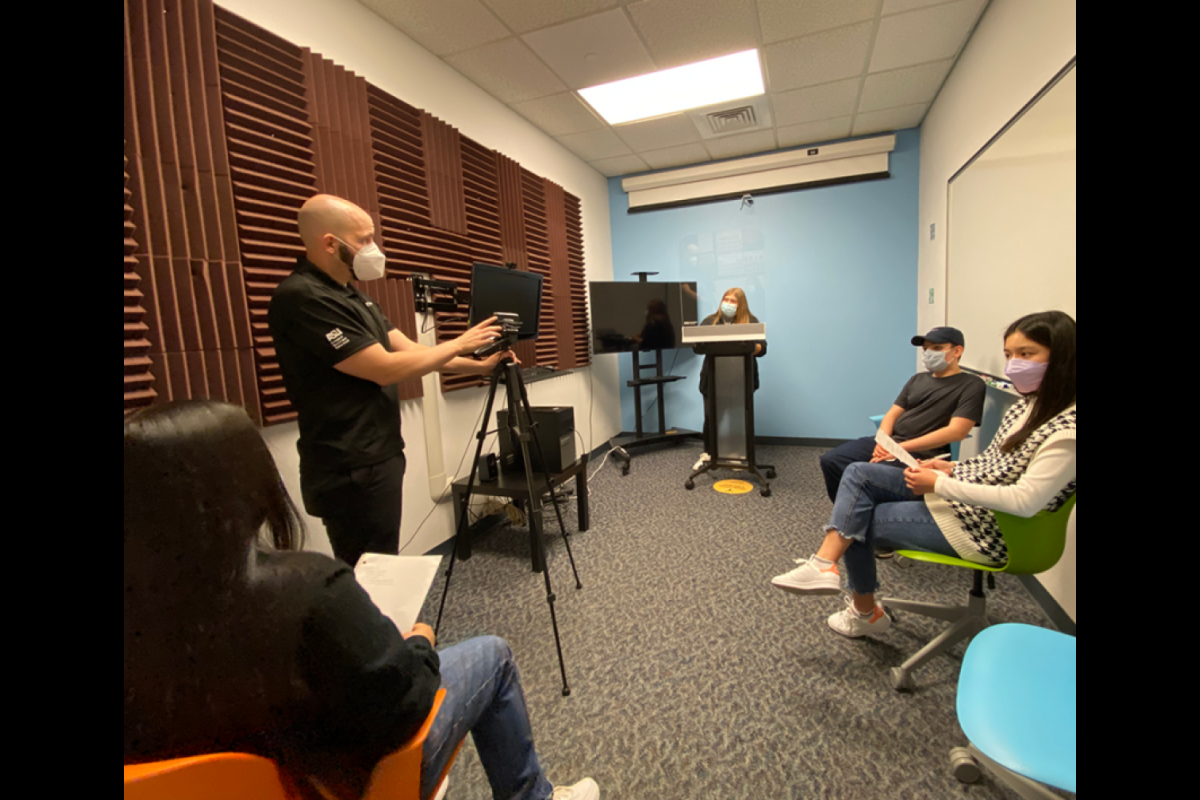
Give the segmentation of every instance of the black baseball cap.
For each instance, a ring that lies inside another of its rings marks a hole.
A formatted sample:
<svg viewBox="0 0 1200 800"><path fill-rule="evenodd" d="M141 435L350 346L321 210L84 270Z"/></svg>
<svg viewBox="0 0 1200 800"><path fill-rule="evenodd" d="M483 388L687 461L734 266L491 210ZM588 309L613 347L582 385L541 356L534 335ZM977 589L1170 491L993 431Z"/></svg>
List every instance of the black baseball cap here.
<svg viewBox="0 0 1200 800"><path fill-rule="evenodd" d="M922 347L927 342L931 342L935 344L948 344L965 347L965 337L962 331L955 328L947 327L940 327L934 329L924 336L913 337L912 344L917 347Z"/></svg>

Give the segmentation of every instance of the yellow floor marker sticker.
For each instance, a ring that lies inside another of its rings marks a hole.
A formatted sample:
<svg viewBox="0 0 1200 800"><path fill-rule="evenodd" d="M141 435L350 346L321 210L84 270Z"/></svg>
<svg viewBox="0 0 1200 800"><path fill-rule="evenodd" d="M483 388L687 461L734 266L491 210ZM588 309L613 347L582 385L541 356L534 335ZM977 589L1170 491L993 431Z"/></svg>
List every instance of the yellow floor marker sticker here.
<svg viewBox="0 0 1200 800"><path fill-rule="evenodd" d="M714 490L722 494L733 495L743 495L751 493L754 489L754 485L746 481L734 480L725 480L714 484Z"/></svg>

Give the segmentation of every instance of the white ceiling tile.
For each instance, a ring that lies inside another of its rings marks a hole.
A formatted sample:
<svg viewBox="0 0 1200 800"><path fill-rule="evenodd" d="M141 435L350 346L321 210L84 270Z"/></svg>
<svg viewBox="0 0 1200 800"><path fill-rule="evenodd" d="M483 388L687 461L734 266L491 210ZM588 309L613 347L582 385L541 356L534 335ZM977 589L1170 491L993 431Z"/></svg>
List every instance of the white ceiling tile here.
<svg viewBox="0 0 1200 800"><path fill-rule="evenodd" d="M848 116L842 118L779 128L777 132L778 141L781 148L794 147L811 144L822 143L850 137L853 118Z"/></svg>
<svg viewBox="0 0 1200 800"><path fill-rule="evenodd" d="M764 42L769 44L876 18L880 8L880 0L758 0Z"/></svg>
<svg viewBox="0 0 1200 800"><path fill-rule="evenodd" d="M928 103L914 106L856 115L853 131L853 135L857 136L890 131L902 130L915 127L921 124L929 108Z"/></svg>
<svg viewBox="0 0 1200 800"><path fill-rule="evenodd" d="M550 135L558 136L595 130L606 127L607 123L595 115L585 103L574 93L565 93L513 105L516 111Z"/></svg>
<svg viewBox="0 0 1200 800"><path fill-rule="evenodd" d="M622 0L485 0L492 10L518 34L526 33L545 27L619 6Z"/></svg>
<svg viewBox="0 0 1200 800"><path fill-rule="evenodd" d="M711 160L711 156L702 144L690 144L679 147L674 147L655 151L645 152L638 154L654 169L666 169L688 165L705 163Z"/></svg>
<svg viewBox="0 0 1200 800"><path fill-rule="evenodd" d="M869 22L770 46L764 50L768 71L768 84L770 91L776 92L817 85L862 75L866 68L869 55L874 24Z"/></svg>
<svg viewBox="0 0 1200 800"><path fill-rule="evenodd" d="M867 79L859 109L860 112L870 112L910 105L932 103L954 64L953 59L931 64L872 75Z"/></svg>
<svg viewBox="0 0 1200 800"><path fill-rule="evenodd" d="M699 142L701 137L691 119L682 113L647 121L617 126L613 130L636 152L664 149L670 147Z"/></svg>
<svg viewBox="0 0 1200 800"><path fill-rule="evenodd" d="M937 5L945 4L949 0L885 0L883 11L883 15L888 15L910 11Z"/></svg>
<svg viewBox="0 0 1200 800"><path fill-rule="evenodd" d="M656 67L622 8L526 35L523 40L573 89L583 89L656 71Z"/></svg>
<svg viewBox="0 0 1200 800"><path fill-rule="evenodd" d="M618 177L650 171L650 167L640 158L636 156L623 156L615 158L590 162L593 167L607 177Z"/></svg>
<svg viewBox="0 0 1200 800"><path fill-rule="evenodd" d="M861 81L857 78L826 85L772 95L775 111L775 124L780 127L849 116L854 113L858 102Z"/></svg>
<svg viewBox="0 0 1200 800"><path fill-rule="evenodd" d="M510 36L508 29L478 0L439 0L435 3L415 2L408 0L359 0L362 4L379 15L433 53L442 57L466 51Z"/></svg>
<svg viewBox="0 0 1200 800"><path fill-rule="evenodd" d="M666 69L702 61L759 47L754 20L753 0L646 0L628 5L628 10L660 69Z"/></svg>
<svg viewBox="0 0 1200 800"><path fill-rule="evenodd" d="M705 146L714 159L731 158L772 151L778 148L774 130L769 130L705 141Z"/></svg>
<svg viewBox="0 0 1200 800"><path fill-rule="evenodd" d="M509 39L445 59L449 64L495 97L506 103L516 103L564 92L567 88L519 39Z"/></svg>
<svg viewBox="0 0 1200 800"><path fill-rule="evenodd" d="M959 2L884 18L881 23L871 64L871 72L879 72L955 57L960 51L987 4L988 0L963 0Z"/></svg>
<svg viewBox="0 0 1200 800"><path fill-rule="evenodd" d="M632 155L632 150L613 133L611 129L607 128L602 130L556 137L562 144L588 162L594 162L617 157Z"/></svg>

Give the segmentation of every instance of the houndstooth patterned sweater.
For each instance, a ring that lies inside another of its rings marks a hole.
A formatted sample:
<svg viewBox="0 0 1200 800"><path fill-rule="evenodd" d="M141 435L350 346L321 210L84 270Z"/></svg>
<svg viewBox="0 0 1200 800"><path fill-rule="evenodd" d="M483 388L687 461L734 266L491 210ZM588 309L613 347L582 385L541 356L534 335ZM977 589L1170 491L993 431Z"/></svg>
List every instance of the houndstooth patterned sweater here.
<svg viewBox="0 0 1200 800"><path fill-rule="evenodd" d="M953 475L953 481L980 486L1000 487L1013 486L1019 483L1043 448L1060 441L1076 439L1077 407L1072 407L1037 430L1018 451L1005 454L1001 446L1018 430L1030 413L1031 400L1026 398L1014 406L1006 415L991 447L982 455L957 465ZM991 566L1004 566L1008 560L1008 551L994 511L944 498L935 494L927 497L927 502L936 520L949 541L964 560ZM1077 481L1073 480L1044 509L1053 513L1061 508L1077 493Z"/></svg>

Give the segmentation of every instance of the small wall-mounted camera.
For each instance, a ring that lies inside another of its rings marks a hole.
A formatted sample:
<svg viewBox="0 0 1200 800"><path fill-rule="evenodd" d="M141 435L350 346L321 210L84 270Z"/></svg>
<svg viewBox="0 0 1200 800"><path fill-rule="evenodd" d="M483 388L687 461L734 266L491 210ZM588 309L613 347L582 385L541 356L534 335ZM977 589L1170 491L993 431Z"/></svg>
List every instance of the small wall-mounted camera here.
<svg viewBox="0 0 1200 800"><path fill-rule="evenodd" d="M751 194L745 194L742 199L742 211L748 207L753 208L755 201Z"/></svg>

